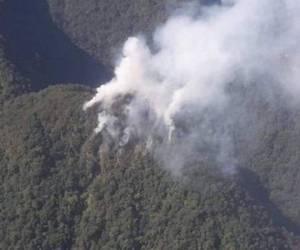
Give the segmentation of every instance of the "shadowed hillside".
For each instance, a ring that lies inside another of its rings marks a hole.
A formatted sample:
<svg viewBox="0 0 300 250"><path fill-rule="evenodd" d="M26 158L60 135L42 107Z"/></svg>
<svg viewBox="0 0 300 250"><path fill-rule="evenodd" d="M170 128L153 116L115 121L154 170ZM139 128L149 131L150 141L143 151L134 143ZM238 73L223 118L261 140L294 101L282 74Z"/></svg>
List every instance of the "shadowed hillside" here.
<svg viewBox="0 0 300 250"><path fill-rule="evenodd" d="M98 154L101 137L91 137L93 125L93 111L86 115L81 109L82 102L92 95L90 90L77 86L59 86L49 88L39 93L20 97L6 103L2 109L0 124L0 160L1 170L0 221L2 225L0 229L1 249L8 249L12 247L18 249L209 249L289 249L293 244L291 236L273 223L271 215L262 202L257 202L248 189L239 184L238 177L225 178L212 168L203 166L198 170L186 174L185 181L175 180L165 171L156 165L155 161L138 145L127 149L124 153L115 154L111 153Z"/></svg>
<svg viewBox="0 0 300 250"><path fill-rule="evenodd" d="M48 6L47 2L43 0L39 1L35 0L24 1L18 0L8 0L1 3L0 30L0 34L2 34L5 40L7 56L22 74L31 80L33 84L32 87L35 90L41 89L51 84L64 83L79 83L87 85L99 84L110 76L109 70L83 51L74 45L66 35L53 23L49 14Z"/></svg>
<svg viewBox="0 0 300 250"><path fill-rule="evenodd" d="M241 140L248 130L240 128L235 131L236 146L240 164L234 174L228 176L208 162L201 162L188 167L181 178L174 176L147 151L143 145L133 143L120 150L109 150L101 134L95 135L94 130L97 123L97 107L83 112L82 105L95 94L93 87L110 78L113 59L127 36L142 32L148 35L178 4L186 1L155 0L143 1L98 0L0 0L0 226L0 249L137 249L192 249L228 249L279 250L300 248L300 143L300 108L287 104L282 93L275 93L276 106L266 100L258 87L241 88L233 101L236 113L240 112L245 119L241 122L255 128L255 135L249 140ZM201 1L206 4L219 4L218 0Z"/></svg>
<svg viewBox="0 0 300 250"><path fill-rule="evenodd" d="M101 0L98 1L90 0L83 1L79 0L48 0L50 11L54 20L62 30L66 32L74 43L88 53L94 56L106 65L112 65L119 50L121 45L128 37L137 33L150 34L158 24L161 24L178 5L190 1L184 0L154 0L146 1L142 0L130 1L109 0L111 1ZM212 4L216 4L220 2L219 0L199 0L205 5Z"/></svg>

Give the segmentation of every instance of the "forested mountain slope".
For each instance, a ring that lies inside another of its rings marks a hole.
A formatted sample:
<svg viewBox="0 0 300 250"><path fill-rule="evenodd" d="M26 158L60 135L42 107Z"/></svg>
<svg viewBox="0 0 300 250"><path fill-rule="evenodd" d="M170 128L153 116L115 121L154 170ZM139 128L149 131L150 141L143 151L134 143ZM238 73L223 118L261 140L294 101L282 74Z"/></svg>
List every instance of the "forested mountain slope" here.
<svg viewBox="0 0 300 250"><path fill-rule="evenodd" d="M156 26L162 23L174 9L184 3L191 2L186 0L157 0L145 1L141 0L133 1L122 1L114 0L108 1L102 0L98 1L88 0L83 2L79 0L74 1L66 0L47 0L49 5L49 9L54 21L61 29L65 31L76 45L106 65L111 65L115 60L121 44L126 40L129 35L134 35L138 33L149 34L156 28ZM221 2L218 0L200 0L204 5Z"/></svg>
<svg viewBox="0 0 300 250"><path fill-rule="evenodd" d="M0 249L7 249L280 249L299 249L300 215L300 177L299 164L300 112L298 108L289 109L284 102L273 107L269 105L250 91L243 101L253 104L248 112L261 122L258 131L260 141L249 145L244 142L239 144L244 153L241 167L233 176L225 176L216 169L204 166L186 173L183 179L176 179L138 145L129 147L122 153L107 152L100 154L101 136L95 136L93 132L97 119L95 109L84 113L82 106L94 93L90 87L110 77L112 60L119 45L127 36L141 31L148 32L167 15L168 9L163 1L82 1L54 0L42 1L0 0L0 188ZM83 85L70 85L76 82Z"/></svg>
<svg viewBox="0 0 300 250"><path fill-rule="evenodd" d="M30 249L206 249L287 249L294 245L288 240L289 234L272 222L271 214L262 203L254 199L248 189L239 182L239 176L226 178L208 167L203 166L199 172L187 174L188 183L175 180L138 147L128 148L124 154L102 154L99 159L98 146L102 139L92 136L93 120L90 115L84 113L81 108L82 102L92 94L90 90L77 86L58 86L52 87L37 94L31 94L6 102L1 113L0 130L1 142L0 147L1 163L1 248Z"/></svg>

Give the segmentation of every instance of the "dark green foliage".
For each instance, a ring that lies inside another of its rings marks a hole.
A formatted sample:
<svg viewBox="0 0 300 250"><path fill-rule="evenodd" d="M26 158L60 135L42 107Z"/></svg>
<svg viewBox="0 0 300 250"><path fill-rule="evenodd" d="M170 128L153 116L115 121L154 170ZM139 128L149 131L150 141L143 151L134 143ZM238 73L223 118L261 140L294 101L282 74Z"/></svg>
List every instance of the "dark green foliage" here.
<svg viewBox="0 0 300 250"><path fill-rule="evenodd" d="M253 142L243 141L238 143L241 153L241 167L234 176L224 176L207 165L188 170L183 179L171 176L137 145L121 153L107 152L101 148L101 137L93 134L97 116L94 109L86 113L82 111L82 103L91 97L92 91L87 88L73 85L49 87L41 92L28 94L31 90L38 90L54 83L65 82L96 83L100 73L95 73L101 62L111 66L111 56L128 35L142 31L147 33L166 17L168 10L166 3L173 3L182 1L104 1L54 0L42 1L0 0L0 62L0 249L185 249L299 249L299 235L300 213L299 149L300 113L297 108L290 109L284 104L273 106L255 98L258 93L246 93L250 108L247 112L249 125L259 128ZM69 35L70 39L52 23L52 19ZM96 58L98 62L88 56L86 52Z"/></svg>
<svg viewBox="0 0 300 250"><path fill-rule="evenodd" d="M281 211L299 225L300 223L300 177L299 172L300 154L299 156L300 148L299 142L300 134L300 113L298 108L288 109L279 111L269 107L264 114L264 118L265 126L259 131L259 135L260 140L255 149L251 154L245 157L249 161L244 165L253 170L260 178L266 189L268 190L270 199L279 207ZM296 231L300 232L300 229L298 225Z"/></svg>
<svg viewBox="0 0 300 250"><path fill-rule="evenodd" d="M113 65L115 57L123 42L131 35L135 35L138 33L149 34L159 24L165 20L168 14L176 4L182 2L188 2L185 0L177 0L173 1L167 0L152 0L148 1L142 0L129 1L111 0L110 1L102 0L98 1L90 0L83 1L79 0L47 0L52 15L55 22L71 37L72 41L91 55L96 56L97 59L107 65Z"/></svg>
<svg viewBox="0 0 300 250"><path fill-rule="evenodd" d="M72 248L79 249L289 249L286 237L290 237L274 225L267 210L249 196L245 188L241 186L235 177L219 177L209 168L201 168L197 172L188 173L183 181L177 181L165 171L156 166L155 162L138 147L129 149L125 152L113 154L101 153L99 160L98 147L100 138L91 136L95 124L89 115L84 113L81 108L83 101L91 95L90 91L78 86L60 86L50 88L37 94L26 95L5 103L1 114L0 129L1 201L0 205L1 223L0 239L1 249L68 249ZM213 176L205 179L201 176Z"/></svg>
<svg viewBox="0 0 300 250"><path fill-rule="evenodd" d="M224 179L218 184L214 182L208 184L211 190L216 189L216 191L209 194L201 190L195 189L190 185L174 181L168 174L156 166L152 160L135 151L128 159L130 152L126 152L126 156L112 162L108 160L102 167L103 171L101 175L96 178L89 189L89 193L86 210L84 211L77 235L76 245L80 249L206 249L289 249L283 234L273 226L266 211L247 196L233 180ZM200 181L196 177L195 182Z"/></svg>
<svg viewBox="0 0 300 250"><path fill-rule="evenodd" d="M94 56L106 65L113 65L116 55L124 41L131 35L143 34L144 35L150 35L158 25L164 22L167 18L180 4L190 2L189 0L136 0L132 1L124 0L97 0L99 1L91 0L47 0L51 14L55 23L70 36L73 42L85 51ZM217 4L221 0L198 0L204 4Z"/></svg>
<svg viewBox="0 0 300 250"><path fill-rule="evenodd" d="M261 186L265 191L254 190L253 192L257 194L255 198L260 199L264 204L268 198L278 209L274 215L274 220L284 222L285 226L290 225L291 230L300 234L300 216L299 212L300 204L299 164L300 162L299 151L300 111L298 101L292 102L285 92L271 85L266 88L258 88L254 86L246 89L245 94L241 96L242 101L236 105L246 107L244 116L240 114L241 126L237 125L236 130L236 138L240 138L245 139L236 142L237 153L239 160L239 165L251 172L252 177L244 178L252 183L252 179L256 179L252 186ZM281 213L291 221L288 222L283 219L277 214ZM265 97L269 94L269 99ZM256 83L262 85L265 83Z"/></svg>
<svg viewBox="0 0 300 250"><path fill-rule="evenodd" d="M13 247L17 249L66 249L72 244L75 223L79 221L84 202L81 197L81 193L91 177L90 171L80 164L81 160L81 148L87 138L86 128L80 100L88 96L89 92L80 87L62 87L51 88L36 95L24 96L6 103L1 114L0 127L1 141L0 145L1 185L1 197L0 212L1 216L0 249L7 249Z"/></svg>

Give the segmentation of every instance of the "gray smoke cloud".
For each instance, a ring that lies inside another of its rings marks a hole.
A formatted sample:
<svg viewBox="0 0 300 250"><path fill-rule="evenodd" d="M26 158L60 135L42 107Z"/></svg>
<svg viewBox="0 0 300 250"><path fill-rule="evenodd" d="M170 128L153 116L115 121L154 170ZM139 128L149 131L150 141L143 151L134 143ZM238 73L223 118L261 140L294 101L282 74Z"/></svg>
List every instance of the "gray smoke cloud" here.
<svg viewBox="0 0 300 250"><path fill-rule="evenodd" d="M250 144L257 136L255 130L261 125L257 115L250 113L251 101L258 97L266 103L276 104L276 94L285 92L286 97L297 97L300 90L299 76L300 56L300 0L224 0L222 4L205 7L194 3L192 12L190 7L185 11L181 10L172 16L154 32L150 47L142 36L128 38L124 45L122 54L115 69L115 78L98 88L95 96L84 105L84 110L95 105L99 105L98 125L95 131L119 147L123 147L133 140L143 143L164 165L175 173L180 173L182 169L192 164L212 163L219 166L226 172L233 172L238 165L238 156L237 141L245 140Z"/></svg>

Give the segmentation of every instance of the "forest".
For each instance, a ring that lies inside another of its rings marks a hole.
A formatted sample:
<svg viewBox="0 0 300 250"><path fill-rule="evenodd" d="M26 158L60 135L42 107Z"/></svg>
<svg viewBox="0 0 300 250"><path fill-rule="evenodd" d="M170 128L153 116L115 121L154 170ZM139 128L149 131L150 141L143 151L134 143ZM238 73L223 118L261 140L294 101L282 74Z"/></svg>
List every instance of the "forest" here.
<svg viewBox="0 0 300 250"><path fill-rule="evenodd" d="M82 107L95 93L94 87L112 77L114 59L121 45L127 37L141 31L149 35L157 25L165 20L172 9L186 1L148 0L127 1L83 0L0 0L0 249L129 249L254 249L300 249L300 143L300 108L288 109L283 100L280 106L272 107L257 97L255 90L246 94L249 102L254 104L249 111L261 119L263 125L259 127L260 140L251 146L239 141L239 148L243 149L242 166L232 176L226 176L209 163L197 168L192 166L184 174L182 178L177 178L164 168L140 145L130 145L120 153L100 151L102 136L93 132L97 122L97 111L94 107L85 112ZM204 4L218 4L218 1L204 1Z"/></svg>

